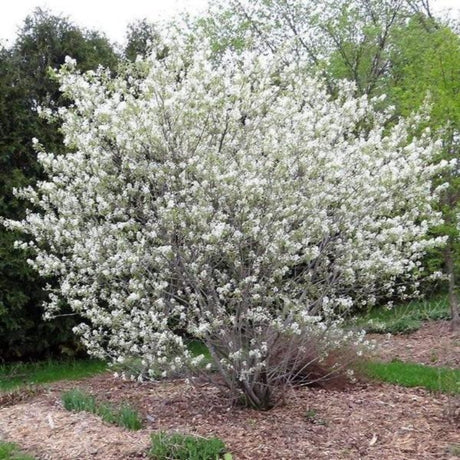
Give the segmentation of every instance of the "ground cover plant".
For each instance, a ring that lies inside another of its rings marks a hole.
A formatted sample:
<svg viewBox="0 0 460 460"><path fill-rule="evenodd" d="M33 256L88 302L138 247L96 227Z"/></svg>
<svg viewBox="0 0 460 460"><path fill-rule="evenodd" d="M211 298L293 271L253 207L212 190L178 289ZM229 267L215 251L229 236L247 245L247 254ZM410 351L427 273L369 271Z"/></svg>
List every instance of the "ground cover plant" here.
<svg viewBox="0 0 460 460"><path fill-rule="evenodd" d="M74 389L63 393L61 399L65 409L78 412L83 411L89 412L98 415L105 421L132 430L138 430L142 428L142 421L138 412L127 404L123 404L116 408L110 404L102 402L97 402L95 398L90 394L78 389Z"/></svg>
<svg viewBox="0 0 460 460"><path fill-rule="evenodd" d="M154 460L174 459L179 460L232 460L231 454L227 453L225 445L219 438L205 438L194 436L184 435L177 433L171 434L163 432L158 432L151 435L151 441L152 445L148 455Z"/></svg>
<svg viewBox="0 0 460 460"><path fill-rule="evenodd" d="M35 252L34 265L42 275L58 278L58 288L50 291L49 317L58 312L64 297L70 308L88 320L75 329L92 355L115 363L135 359L141 364L140 378L177 373L184 369L202 369L203 356L196 356L188 349L184 335L205 343L222 383L239 402L267 410L283 398L284 386L306 384L321 377L310 369L324 366L326 376L342 366L328 360L342 349L360 347L362 335L342 329L342 315L374 303L382 291L388 296L403 279L407 286L420 275L424 251L442 243L442 238L428 238L427 231L440 217L432 208L437 196L430 179L444 167L431 162L439 147L425 132L415 137L418 115L383 130L391 114L378 111L367 97L355 98L353 86L342 82L335 97L330 97L323 83L308 76L298 61L286 65L286 54L261 57L256 53L228 53L216 63L205 37L166 37L157 50L160 59L138 60L113 79L105 70L79 74L70 58L59 76L63 93L75 103L59 111L69 152L63 156L43 152L37 140L38 158L50 178L19 193L44 212L30 212L24 221L6 224L31 234L32 240L19 246Z"/></svg>
<svg viewBox="0 0 460 460"><path fill-rule="evenodd" d="M0 460L33 460L35 458L22 452L18 447L18 446L13 443L6 442L0 441Z"/></svg>
<svg viewBox="0 0 460 460"><path fill-rule="evenodd" d="M85 360L50 360L33 363L22 363L0 364L0 391L7 391L38 384L42 384L62 380L70 380L88 377L107 370L107 365L102 361L91 359Z"/></svg>

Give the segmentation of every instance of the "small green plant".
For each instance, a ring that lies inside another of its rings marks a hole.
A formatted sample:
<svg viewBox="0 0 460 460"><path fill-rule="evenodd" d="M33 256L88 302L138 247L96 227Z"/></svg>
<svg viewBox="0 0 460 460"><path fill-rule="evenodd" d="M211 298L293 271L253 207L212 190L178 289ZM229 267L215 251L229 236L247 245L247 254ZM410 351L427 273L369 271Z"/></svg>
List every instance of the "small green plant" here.
<svg viewBox="0 0 460 460"><path fill-rule="evenodd" d="M305 413L305 417L307 421L313 422L317 414L317 411L314 409L307 409L307 411Z"/></svg>
<svg viewBox="0 0 460 460"><path fill-rule="evenodd" d="M252 428L256 428L257 426L257 419L252 418L248 420L248 425Z"/></svg>
<svg viewBox="0 0 460 460"><path fill-rule="evenodd" d="M327 421L323 419L318 417L318 413L316 409L312 408L308 408L305 413L305 419L309 422L313 424L320 425L327 425Z"/></svg>
<svg viewBox="0 0 460 460"><path fill-rule="evenodd" d="M460 459L460 444L453 444L448 447L448 450L449 454L455 457L459 457Z"/></svg>
<svg viewBox="0 0 460 460"><path fill-rule="evenodd" d="M430 361L431 363L435 363L439 361L439 357L438 353L433 350L432 349L430 356Z"/></svg>
<svg viewBox="0 0 460 460"><path fill-rule="evenodd" d="M15 444L6 442L0 441L0 460L33 460L35 458L22 452L19 449Z"/></svg>
<svg viewBox="0 0 460 460"><path fill-rule="evenodd" d="M94 413L99 416L106 422L110 424L118 424L117 421L117 415L115 411L112 406L106 403L98 404L96 408L95 406L95 411Z"/></svg>
<svg viewBox="0 0 460 460"><path fill-rule="evenodd" d="M73 389L64 393L61 398L65 409L78 412L83 411L94 413L96 412L96 402L94 397L77 389Z"/></svg>
<svg viewBox="0 0 460 460"><path fill-rule="evenodd" d="M149 452L150 458L154 460L222 460L231 460L232 456L226 450L225 444L219 438L204 438L179 434L170 434L163 432L158 432L151 435L151 448Z"/></svg>
<svg viewBox="0 0 460 460"><path fill-rule="evenodd" d="M131 430L137 430L142 428L142 422L140 417L137 411L131 408L130 406L124 405L119 410L117 414L117 424Z"/></svg>
<svg viewBox="0 0 460 460"><path fill-rule="evenodd" d="M84 411L92 413L101 417L105 422L124 427L131 430L137 430L142 428L142 421L137 411L125 404L119 408L115 408L107 403L100 403L98 404L93 396L78 389L74 389L64 393L61 398L64 406L67 410L76 411Z"/></svg>

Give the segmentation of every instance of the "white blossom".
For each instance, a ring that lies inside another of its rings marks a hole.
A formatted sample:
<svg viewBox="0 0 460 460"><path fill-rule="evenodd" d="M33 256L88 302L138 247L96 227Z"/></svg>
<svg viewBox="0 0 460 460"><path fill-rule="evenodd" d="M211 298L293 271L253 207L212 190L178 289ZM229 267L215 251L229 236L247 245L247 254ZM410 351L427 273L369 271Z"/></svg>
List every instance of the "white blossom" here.
<svg viewBox="0 0 460 460"><path fill-rule="evenodd" d="M305 347L313 339L324 352L354 338L342 331L340 316L351 310L374 302L381 293L391 292L397 280L409 282L421 275L418 264L426 250L443 242L426 236L429 228L440 221L433 209L431 178L440 171L431 162L439 147L426 136L413 137L413 120L402 120L386 132L382 127L389 114L378 113L367 98L353 98L353 88L344 81L336 98L330 97L321 82L307 76L298 65L286 65L282 55L227 54L222 65L213 65L206 42L189 47L177 40L168 42L168 53L163 59L138 60L114 77L103 69L83 75L76 72L70 59L60 72L61 89L74 103L59 111L67 154L40 153L39 159L49 177L32 188L17 192L42 210L29 211L24 221L7 223L30 234L36 255L32 262L41 275L57 278L58 288L51 292L47 313L57 313L62 296L86 321L75 329L90 353L120 363L141 357L144 377L177 371L188 366L202 366L202 360L192 356L179 332L183 331L205 342L228 385L257 385L264 370L268 369L279 341L297 337Z"/></svg>

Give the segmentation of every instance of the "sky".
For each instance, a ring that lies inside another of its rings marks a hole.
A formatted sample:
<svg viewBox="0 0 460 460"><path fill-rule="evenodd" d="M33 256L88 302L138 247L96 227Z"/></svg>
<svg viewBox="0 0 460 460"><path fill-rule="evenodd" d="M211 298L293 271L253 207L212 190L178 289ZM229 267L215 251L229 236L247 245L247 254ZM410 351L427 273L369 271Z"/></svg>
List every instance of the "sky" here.
<svg viewBox="0 0 460 460"><path fill-rule="evenodd" d="M104 32L110 40L120 43L124 41L128 24L140 19L146 18L152 21L162 18L168 18L182 11L197 13L206 9L207 0L0 0L0 40L8 44L14 41L15 36L25 17L37 7L50 10L54 14L58 14L69 18L76 25L90 29Z"/></svg>
<svg viewBox="0 0 460 460"><path fill-rule="evenodd" d="M14 40L17 32L26 16L32 12L34 8L39 7L50 10L55 14L61 14L79 26L103 32L114 42L123 43L128 25L136 20L146 18L152 21L162 18L168 18L182 11L193 13L198 13L206 8L207 0L0 0L0 41L10 45ZM434 10L439 11L450 8L454 9L453 17L460 18L460 6L458 0L430 0Z"/></svg>

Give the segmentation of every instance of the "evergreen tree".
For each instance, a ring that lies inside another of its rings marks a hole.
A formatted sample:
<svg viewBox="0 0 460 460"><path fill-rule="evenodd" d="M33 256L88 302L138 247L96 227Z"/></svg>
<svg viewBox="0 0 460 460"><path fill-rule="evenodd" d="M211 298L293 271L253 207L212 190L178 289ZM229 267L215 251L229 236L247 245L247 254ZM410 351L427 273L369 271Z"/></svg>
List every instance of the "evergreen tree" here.
<svg viewBox="0 0 460 460"><path fill-rule="evenodd" d="M114 68L117 63L117 57L109 41L102 34L82 30L64 18L38 8L25 21L13 46L0 49L0 215L7 218L22 218L25 212L25 204L13 196L13 188L35 183L42 175L32 144L32 138L37 137L49 149L57 153L62 151L62 137L57 124L50 123L39 116L38 107L42 105L56 107L65 103L59 91L59 84L50 78L49 69L61 67L67 54L76 59L81 70L89 70L101 65ZM19 235L0 227L0 360L32 358L73 349L75 344L71 330L73 317L64 317L48 322L42 321L44 295L42 291L45 281L39 278L30 268L27 262L27 254L13 248L13 244Z"/></svg>

